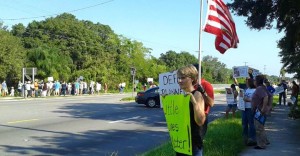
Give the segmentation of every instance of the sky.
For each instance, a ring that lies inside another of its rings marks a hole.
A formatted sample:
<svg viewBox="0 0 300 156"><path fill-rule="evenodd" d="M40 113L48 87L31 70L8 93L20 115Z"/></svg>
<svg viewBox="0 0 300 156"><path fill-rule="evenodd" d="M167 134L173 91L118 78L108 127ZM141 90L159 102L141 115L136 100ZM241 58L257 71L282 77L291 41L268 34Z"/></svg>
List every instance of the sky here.
<svg viewBox="0 0 300 156"><path fill-rule="evenodd" d="M78 20L88 20L94 23L108 24L115 33L143 43L145 47L152 49L151 55L157 58L163 53L172 50L178 53L182 51L186 51L198 58L199 44L200 12L200 0L8 0L0 0L0 21L9 27L18 23L23 23L25 26L34 20L38 21L45 20L45 18L54 17L65 12L75 15ZM236 27L239 40L238 48L227 50L225 54L221 54L216 50L214 45L215 39L214 35L204 32L202 34L202 56L208 56L216 57L230 69L234 66L242 66L246 65L259 70L263 74L279 76L279 74L282 64L278 55L280 49L277 48L277 42L283 37L283 33L278 33L276 29L258 31L249 29L245 23L246 18L237 16L232 14ZM206 0L203 0L202 22L204 23L206 16ZM224 0L226 4L232 0Z"/></svg>

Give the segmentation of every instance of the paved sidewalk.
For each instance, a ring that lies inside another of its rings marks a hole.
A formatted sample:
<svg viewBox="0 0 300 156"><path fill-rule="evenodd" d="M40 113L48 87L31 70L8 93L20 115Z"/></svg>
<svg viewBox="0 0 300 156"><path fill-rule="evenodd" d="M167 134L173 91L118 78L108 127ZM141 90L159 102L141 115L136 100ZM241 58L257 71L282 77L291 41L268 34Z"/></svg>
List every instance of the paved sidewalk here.
<svg viewBox="0 0 300 156"><path fill-rule="evenodd" d="M253 149L253 147L248 147L239 155L244 156L295 156L300 155L300 119L295 120L288 117L288 112L289 114L290 108L287 106L277 105L274 109L271 114L271 117L268 117L267 120L265 127L268 138L270 142L270 146L269 144L266 149L261 150Z"/></svg>

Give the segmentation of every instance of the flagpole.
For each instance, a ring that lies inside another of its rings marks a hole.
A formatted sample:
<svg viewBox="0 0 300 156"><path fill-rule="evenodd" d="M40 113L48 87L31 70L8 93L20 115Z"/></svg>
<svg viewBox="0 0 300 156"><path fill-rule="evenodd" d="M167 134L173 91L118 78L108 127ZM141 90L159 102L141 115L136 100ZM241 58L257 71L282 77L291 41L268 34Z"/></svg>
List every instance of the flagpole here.
<svg viewBox="0 0 300 156"><path fill-rule="evenodd" d="M200 0L200 21L199 36L199 42L198 57L198 62L199 66L198 69L199 67L198 72L198 83L201 84L201 71L202 73L201 69L201 65L202 67L201 62L201 57L202 47L201 43L202 35L202 21L203 5L203 0Z"/></svg>

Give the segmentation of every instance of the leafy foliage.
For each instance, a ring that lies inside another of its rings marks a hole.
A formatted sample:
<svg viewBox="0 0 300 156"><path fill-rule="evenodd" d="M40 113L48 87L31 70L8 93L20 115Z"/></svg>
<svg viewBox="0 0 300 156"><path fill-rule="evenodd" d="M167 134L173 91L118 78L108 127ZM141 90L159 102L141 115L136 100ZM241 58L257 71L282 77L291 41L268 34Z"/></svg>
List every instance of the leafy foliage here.
<svg viewBox="0 0 300 156"><path fill-rule="evenodd" d="M203 77L210 82L215 83L229 83L229 80L232 79L232 70L228 69L227 69L225 64L218 61L218 58L210 56L204 56L203 59Z"/></svg>
<svg viewBox="0 0 300 156"><path fill-rule="evenodd" d="M288 73L296 73L295 77L300 79L300 61L299 63L300 57L300 1L298 0L243 0L234 0L229 6L237 15L247 17L246 23L251 29L255 29L260 30L264 28L271 29L276 21L276 28L279 32L284 31L285 35L278 43L278 46L281 50L278 55L282 58L281 60Z"/></svg>
<svg viewBox="0 0 300 156"><path fill-rule="evenodd" d="M23 47L20 39L11 35L8 31L0 30L0 63L1 61L0 70L0 81L6 80L8 85L9 85L16 82L20 79L21 75L21 73L24 62L26 51Z"/></svg>
<svg viewBox="0 0 300 156"><path fill-rule="evenodd" d="M164 62L166 66L167 66L169 71L175 70L181 67L185 66L189 64L194 64L198 62L197 58L194 58L196 57L192 55L187 52L176 53L175 51L169 50L171 51L167 51L166 54L164 54L162 53L159 58L162 61L160 62Z"/></svg>

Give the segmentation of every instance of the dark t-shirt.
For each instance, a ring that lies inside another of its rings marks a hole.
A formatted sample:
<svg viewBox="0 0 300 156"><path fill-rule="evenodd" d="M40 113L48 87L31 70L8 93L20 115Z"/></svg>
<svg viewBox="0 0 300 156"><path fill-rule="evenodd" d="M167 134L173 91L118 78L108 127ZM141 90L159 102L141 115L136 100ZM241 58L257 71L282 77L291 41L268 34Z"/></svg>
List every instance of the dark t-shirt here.
<svg viewBox="0 0 300 156"><path fill-rule="evenodd" d="M192 144L193 150L194 152L194 148L198 148L201 149L203 145L203 138L201 136L201 132L203 128L203 127L198 125L195 120L194 117L194 108L192 103L190 101L189 105L190 109L190 120L191 128L192 140ZM196 92L195 89L192 93L194 94Z"/></svg>
<svg viewBox="0 0 300 156"><path fill-rule="evenodd" d="M253 93L251 104L252 104L252 108L255 110L257 107L261 110L263 106L263 100L265 96L269 96L267 97L270 98L272 97L271 93L268 92L265 86L259 86L255 89L257 90Z"/></svg>

